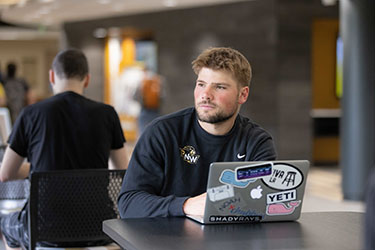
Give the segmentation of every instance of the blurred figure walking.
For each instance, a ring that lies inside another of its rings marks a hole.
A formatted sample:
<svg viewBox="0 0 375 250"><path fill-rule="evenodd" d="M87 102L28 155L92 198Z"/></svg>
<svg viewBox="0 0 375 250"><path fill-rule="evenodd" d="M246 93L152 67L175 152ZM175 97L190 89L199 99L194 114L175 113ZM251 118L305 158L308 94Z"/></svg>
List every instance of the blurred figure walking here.
<svg viewBox="0 0 375 250"><path fill-rule="evenodd" d="M3 82L4 86L5 92L7 99L7 105L11 115L12 121L13 123L24 106L25 107L28 103L29 86L26 81L22 78L16 78L17 66L13 63L9 63L7 66L7 75Z"/></svg>

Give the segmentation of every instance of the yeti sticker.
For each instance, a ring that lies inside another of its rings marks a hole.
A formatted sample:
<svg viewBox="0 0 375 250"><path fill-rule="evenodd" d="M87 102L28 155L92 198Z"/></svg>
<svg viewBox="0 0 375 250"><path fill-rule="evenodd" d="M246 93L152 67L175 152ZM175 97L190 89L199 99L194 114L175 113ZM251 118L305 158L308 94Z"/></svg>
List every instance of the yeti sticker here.
<svg viewBox="0 0 375 250"><path fill-rule="evenodd" d="M293 200L297 199L296 198L296 190L287 190L289 191L285 191L277 193L273 193L267 194L267 204L271 204L285 202Z"/></svg>

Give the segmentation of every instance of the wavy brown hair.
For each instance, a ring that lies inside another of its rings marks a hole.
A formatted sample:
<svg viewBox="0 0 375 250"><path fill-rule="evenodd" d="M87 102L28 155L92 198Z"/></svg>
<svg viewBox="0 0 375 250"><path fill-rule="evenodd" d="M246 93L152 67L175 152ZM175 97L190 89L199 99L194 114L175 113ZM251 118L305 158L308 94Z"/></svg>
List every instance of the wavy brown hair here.
<svg viewBox="0 0 375 250"><path fill-rule="evenodd" d="M250 82L252 77L252 72L250 64L248 61L241 53L234 49L225 47L218 47L214 48L210 48L202 52L192 63L192 67L197 76L202 68L208 68L214 70L223 70L231 73L238 82L241 87L250 86Z"/></svg>

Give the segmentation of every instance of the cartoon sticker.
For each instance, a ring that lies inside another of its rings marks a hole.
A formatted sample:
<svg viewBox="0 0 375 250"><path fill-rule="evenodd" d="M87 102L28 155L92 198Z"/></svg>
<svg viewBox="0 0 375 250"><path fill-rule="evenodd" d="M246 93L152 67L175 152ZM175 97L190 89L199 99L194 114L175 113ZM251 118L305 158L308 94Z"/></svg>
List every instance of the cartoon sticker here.
<svg viewBox="0 0 375 250"><path fill-rule="evenodd" d="M219 180L219 181L224 184L229 184L239 188L244 188L248 186L251 183L256 181L256 179L252 179L244 181L236 181L235 177L235 173L233 170L227 169L221 173Z"/></svg>
<svg viewBox="0 0 375 250"><path fill-rule="evenodd" d="M262 180L265 184L271 188L279 190L288 190L297 188L303 181L303 176L299 169L291 165L284 163L274 163L273 167L272 174L268 176L262 178Z"/></svg>
<svg viewBox="0 0 375 250"><path fill-rule="evenodd" d="M293 201L289 202L286 206L284 203L268 204L266 210L266 214L271 216L278 215L287 215L292 214L299 205L300 205L301 201L300 200L298 201Z"/></svg>
<svg viewBox="0 0 375 250"><path fill-rule="evenodd" d="M227 185L220 186L212 188L209 188L207 191L210 201L214 202L217 201L229 198L234 196L234 191L233 186L227 184Z"/></svg>
<svg viewBox="0 0 375 250"><path fill-rule="evenodd" d="M267 204L272 204L276 203L285 202L293 200L297 199L296 198L296 190L289 190L287 191L280 192L276 193L273 193L267 194Z"/></svg>

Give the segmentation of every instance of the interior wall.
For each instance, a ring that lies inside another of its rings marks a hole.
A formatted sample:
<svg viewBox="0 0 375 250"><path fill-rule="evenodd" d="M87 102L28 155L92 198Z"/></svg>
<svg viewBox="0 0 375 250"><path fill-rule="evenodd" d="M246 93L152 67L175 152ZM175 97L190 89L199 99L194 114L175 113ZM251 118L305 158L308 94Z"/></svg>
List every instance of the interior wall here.
<svg viewBox="0 0 375 250"><path fill-rule="evenodd" d="M301 1L297 0L262 0L188 9L167 11L129 16L122 16L82 22L66 23L64 27L64 36L65 46L81 48L87 55L93 82L86 92L87 96L97 100L103 100L104 92L104 39L94 38L93 34L96 28L124 27L142 30L152 30L158 46L158 57L159 73L166 78L167 96L162 109L163 114L193 105L193 93L196 77L191 69L191 61L204 49L211 46L230 46L242 52L249 60L253 68L253 79L251 84L249 101L242 107L241 113L250 117L270 132L275 139L280 159L311 159L311 118L309 114L311 107L311 78L310 74L311 54L311 26L314 16L337 16L337 7L323 7L320 0Z"/></svg>
<svg viewBox="0 0 375 250"><path fill-rule="evenodd" d="M312 76L311 72L312 66L312 28L314 20L325 18L338 18L338 5L330 6L323 6L321 0L280 0L277 5L278 35L277 53L278 57L277 67L279 72L278 77L278 92L277 96L278 116L278 154L284 158L295 159L301 157L312 160L312 139L313 135L312 126L313 121L310 112L312 108Z"/></svg>

